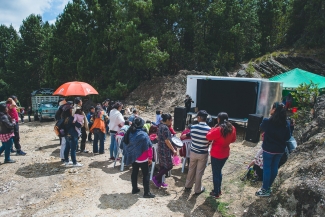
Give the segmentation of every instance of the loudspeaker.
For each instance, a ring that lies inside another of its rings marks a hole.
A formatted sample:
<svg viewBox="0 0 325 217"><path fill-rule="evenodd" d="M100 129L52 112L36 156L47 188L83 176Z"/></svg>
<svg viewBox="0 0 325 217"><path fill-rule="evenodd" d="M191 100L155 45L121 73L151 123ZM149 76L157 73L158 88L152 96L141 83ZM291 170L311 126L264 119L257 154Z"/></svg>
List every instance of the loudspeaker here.
<svg viewBox="0 0 325 217"><path fill-rule="evenodd" d="M186 108L184 107L175 107L174 112L174 129L177 131L183 131L185 129L186 119Z"/></svg>
<svg viewBox="0 0 325 217"><path fill-rule="evenodd" d="M262 115L250 114L249 113L247 126L245 140L251 142L255 143L259 142L260 138L260 125L263 119L263 117Z"/></svg>

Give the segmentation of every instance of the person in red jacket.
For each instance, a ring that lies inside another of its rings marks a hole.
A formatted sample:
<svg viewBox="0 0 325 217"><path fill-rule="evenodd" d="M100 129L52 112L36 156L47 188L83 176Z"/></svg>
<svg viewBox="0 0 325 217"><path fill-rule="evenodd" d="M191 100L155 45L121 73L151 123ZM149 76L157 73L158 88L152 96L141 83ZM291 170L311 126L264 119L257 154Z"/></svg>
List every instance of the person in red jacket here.
<svg viewBox="0 0 325 217"><path fill-rule="evenodd" d="M228 121L228 114L224 112L218 113L218 124L207 133L206 137L208 141L213 141L210 153L211 157L211 161L213 176L213 180L214 190L209 194L215 198L219 198L221 194L222 172L221 174L222 169L230 154L230 143L235 142L236 138L236 130L234 126Z"/></svg>

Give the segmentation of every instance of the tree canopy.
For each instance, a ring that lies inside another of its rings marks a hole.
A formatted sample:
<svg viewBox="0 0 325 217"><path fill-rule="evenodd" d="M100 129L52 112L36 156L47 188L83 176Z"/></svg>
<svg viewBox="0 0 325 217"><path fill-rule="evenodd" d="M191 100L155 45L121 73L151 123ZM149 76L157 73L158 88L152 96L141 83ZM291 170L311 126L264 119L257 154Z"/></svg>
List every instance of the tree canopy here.
<svg viewBox="0 0 325 217"><path fill-rule="evenodd" d="M182 0L74 0L68 3L53 25L43 21L41 16L32 14L24 20L18 32L11 26L0 25L0 98L5 99L10 94L17 94L23 102L29 105L29 96L32 91L42 87L56 88L64 82L76 80L88 82L98 90L103 98L108 97L118 99L123 98L143 80L149 80L154 77L176 73L181 69L205 71L213 75L222 75L241 62L280 48L297 47L317 47L325 45L325 2L320 0Z"/></svg>

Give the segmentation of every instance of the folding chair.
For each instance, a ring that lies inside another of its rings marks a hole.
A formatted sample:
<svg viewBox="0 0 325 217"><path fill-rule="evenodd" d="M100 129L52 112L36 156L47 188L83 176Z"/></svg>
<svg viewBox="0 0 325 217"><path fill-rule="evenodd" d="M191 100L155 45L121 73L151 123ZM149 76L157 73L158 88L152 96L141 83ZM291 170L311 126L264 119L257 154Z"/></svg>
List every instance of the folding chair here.
<svg viewBox="0 0 325 217"><path fill-rule="evenodd" d="M120 171L123 171L124 169L124 156L121 149L120 148L120 144L122 140L123 136L119 135L116 135L117 152L117 153L115 157L113 168L115 168L116 162L117 162L117 158L118 158L120 154L122 154L121 165Z"/></svg>
<svg viewBox="0 0 325 217"><path fill-rule="evenodd" d="M180 172L184 173L185 165L188 158L189 160L190 156L190 148L192 141L193 140L188 139L186 140L181 141L183 142L183 143L186 147L186 157L183 157L182 162L182 171Z"/></svg>
<svg viewBox="0 0 325 217"><path fill-rule="evenodd" d="M152 161L151 170L150 176L150 180L152 180L153 175L156 163L157 164L159 164L158 151L157 152L158 147L158 143L154 143L152 147L154 156L154 161Z"/></svg>

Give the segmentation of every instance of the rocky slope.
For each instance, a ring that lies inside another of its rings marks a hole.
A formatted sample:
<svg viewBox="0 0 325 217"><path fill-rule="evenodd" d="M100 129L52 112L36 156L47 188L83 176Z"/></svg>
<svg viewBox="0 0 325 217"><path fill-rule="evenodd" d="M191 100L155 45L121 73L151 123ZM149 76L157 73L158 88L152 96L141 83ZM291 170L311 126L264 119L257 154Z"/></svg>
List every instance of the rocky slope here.
<svg viewBox="0 0 325 217"><path fill-rule="evenodd" d="M325 129L325 95L318 97L315 107L315 117L311 122L306 125L305 129L299 138L296 139L299 141L303 141L291 155L285 166L280 169L279 174L276 180L274 190L273 188L274 194L270 199L258 198L249 206L248 212L243 216L318 216L325 216Z"/></svg>
<svg viewBox="0 0 325 217"><path fill-rule="evenodd" d="M242 64L241 69L233 73L230 73L230 75L240 77L252 77L269 78L287 71L296 68L300 68L304 70L309 71L321 75L325 75L324 69L325 65L317 60L311 57L297 56L293 56L285 54L279 53L281 54L273 54L266 55L251 62L247 64Z"/></svg>

